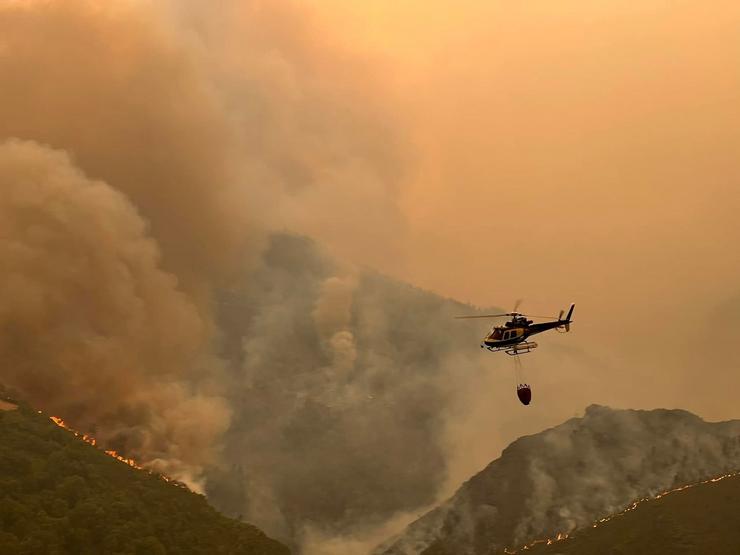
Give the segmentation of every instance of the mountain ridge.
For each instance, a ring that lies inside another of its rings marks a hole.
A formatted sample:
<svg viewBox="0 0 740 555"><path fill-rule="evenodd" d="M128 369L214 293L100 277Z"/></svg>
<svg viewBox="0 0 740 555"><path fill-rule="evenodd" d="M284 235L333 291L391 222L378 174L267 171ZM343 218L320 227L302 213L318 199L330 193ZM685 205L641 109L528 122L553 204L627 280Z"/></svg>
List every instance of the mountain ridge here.
<svg viewBox="0 0 740 555"><path fill-rule="evenodd" d="M400 535L378 547L374 553L385 555L471 555L488 554L504 548L523 545L534 539L551 537L590 525L598 519L620 511L636 499L653 496L672 487L719 475L740 468L740 421L709 423L687 411L678 409L632 410L590 405L581 418L572 418L559 425L536 434L521 437L504 449L502 455L464 483L452 497L413 523Z"/></svg>

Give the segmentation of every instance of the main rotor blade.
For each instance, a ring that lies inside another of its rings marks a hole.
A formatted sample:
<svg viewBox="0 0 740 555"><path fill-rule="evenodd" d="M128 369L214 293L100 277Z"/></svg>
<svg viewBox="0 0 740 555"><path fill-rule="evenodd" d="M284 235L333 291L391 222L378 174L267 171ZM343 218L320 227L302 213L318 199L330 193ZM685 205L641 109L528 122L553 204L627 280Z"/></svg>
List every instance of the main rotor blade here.
<svg viewBox="0 0 740 555"><path fill-rule="evenodd" d="M515 304L513 310L510 312L517 312L517 310L522 303L524 299L520 298L515 301Z"/></svg>
<svg viewBox="0 0 740 555"><path fill-rule="evenodd" d="M488 318L503 317L508 316L511 314L509 313L503 313L505 314L485 315L461 316L457 316L453 318L457 319L469 319Z"/></svg>
<svg viewBox="0 0 740 555"><path fill-rule="evenodd" d="M554 320L558 320L558 317L550 315L549 316L514 313L502 313L504 314L483 315L461 316L457 316L453 318L458 319L470 319L493 318L499 317L518 316L549 319Z"/></svg>

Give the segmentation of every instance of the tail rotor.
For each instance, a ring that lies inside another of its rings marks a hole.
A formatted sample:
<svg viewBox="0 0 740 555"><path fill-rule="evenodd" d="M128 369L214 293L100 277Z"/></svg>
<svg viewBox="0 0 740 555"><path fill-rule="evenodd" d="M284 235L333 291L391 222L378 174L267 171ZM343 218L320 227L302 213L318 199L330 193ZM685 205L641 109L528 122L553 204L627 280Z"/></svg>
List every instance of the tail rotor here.
<svg viewBox="0 0 740 555"><path fill-rule="evenodd" d="M563 329L565 330L561 333L566 333L570 331L570 325L572 322L572 315L574 311L575 304L571 304L567 314L565 318L563 319L564 310L561 310L557 320L562 324L558 328L558 330Z"/></svg>

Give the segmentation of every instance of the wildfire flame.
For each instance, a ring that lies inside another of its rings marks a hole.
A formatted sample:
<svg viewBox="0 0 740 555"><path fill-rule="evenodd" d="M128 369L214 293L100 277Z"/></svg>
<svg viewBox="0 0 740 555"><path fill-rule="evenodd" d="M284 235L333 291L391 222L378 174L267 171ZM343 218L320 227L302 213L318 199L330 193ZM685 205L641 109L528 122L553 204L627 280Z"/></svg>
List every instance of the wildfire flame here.
<svg viewBox="0 0 740 555"><path fill-rule="evenodd" d="M97 443L96 439L89 435L80 433L67 425L61 417L51 416L50 419L56 425L68 431L78 438L92 446L97 448ZM142 470L153 474L152 471L144 467L131 458L127 458L119 454L114 450L104 450L103 452L107 455L129 466L138 470ZM171 482L178 486L187 488L188 489L186 485L161 474L156 474L162 479L167 482Z"/></svg>
<svg viewBox="0 0 740 555"><path fill-rule="evenodd" d="M92 437L85 434L81 434L71 428L60 418L52 415L49 419L57 425L69 431L75 435L75 436L80 438L87 443L95 447L97 444L96 440Z"/></svg>
<svg viewBox="0 0 740 555"><path fill-rule="evenodd" d="M144 470L144 468L138 464L137 464L135 460L128 458L126 458L120 455L114 450L105 450L104 453L132 467L140 470Z"/></svg>
<svg viewBox="0 0 740 555"><path fill-rule="evenodd" d="M633 502L620 512L599 519L592 524L593 529L615 518L623 515L637 508L641 503L652 500L656 500L670 494L686 490L699 485L718 482L724 479L733 477L740 476L740 471L737 471L685 485L661 492L652 497L644 497ZM569 533L558 533L555 537L535 540L516 549L503 548L504 553L511 555L530 549L540 544L550 545L558 541L561 541L569 538Z"/></svg>

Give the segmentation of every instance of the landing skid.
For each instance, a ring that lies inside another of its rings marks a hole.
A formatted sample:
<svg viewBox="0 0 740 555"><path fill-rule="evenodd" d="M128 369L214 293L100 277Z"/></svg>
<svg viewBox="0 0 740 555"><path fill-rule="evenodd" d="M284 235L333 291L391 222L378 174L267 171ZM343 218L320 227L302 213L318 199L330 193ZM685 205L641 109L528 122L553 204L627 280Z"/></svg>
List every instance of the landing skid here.
<svg viewBox="0 0 740 555"><path fill-rule="evenodd" d="M515 356L528 353L538 347L537 342L523 342L518 344L499 347L491 347L481 343L481 347L493 352L498 352L502 351L511 356Z"/></svg>
<svg viewBox="0 0 740 555"><path fill-rule="evenodd" d="M517 356L517 355L529 353L533 350L539 346L536 342L524 342L515 345L510 348L505 350L505 353L510 356Z"/></svg>

